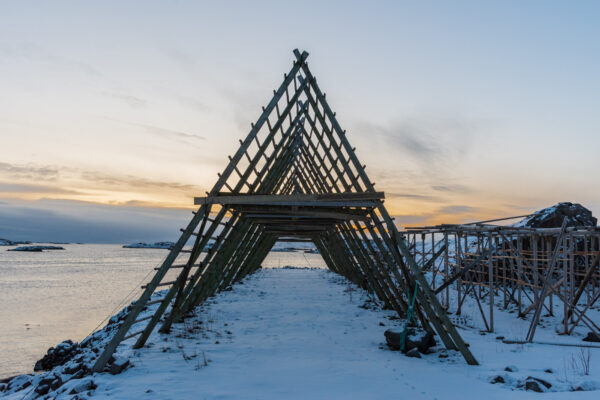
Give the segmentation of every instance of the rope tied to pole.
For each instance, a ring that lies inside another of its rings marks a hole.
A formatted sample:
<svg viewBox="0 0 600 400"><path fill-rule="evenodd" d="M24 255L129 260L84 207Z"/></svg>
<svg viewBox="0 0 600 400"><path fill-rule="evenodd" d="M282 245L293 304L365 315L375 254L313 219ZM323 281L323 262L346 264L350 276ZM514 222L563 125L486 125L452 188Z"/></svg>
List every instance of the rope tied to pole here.
<svg viewBox="0 0 600 400"><path fill-rule="evenodd" d="M406 339L408 328L408 326L410 322L413 317L414 307L415 302L419 284L417 280L415 283L415 288L410 305L407 312L407 318L405 323L404 328L401 334L401 342L400 351L403 352L405 347Z"/></svg>

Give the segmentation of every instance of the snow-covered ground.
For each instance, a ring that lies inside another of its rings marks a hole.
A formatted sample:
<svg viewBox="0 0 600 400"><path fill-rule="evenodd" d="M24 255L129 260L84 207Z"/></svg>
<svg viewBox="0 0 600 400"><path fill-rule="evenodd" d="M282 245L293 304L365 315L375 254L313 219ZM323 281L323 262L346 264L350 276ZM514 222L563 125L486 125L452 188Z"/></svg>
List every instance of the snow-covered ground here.
<svg viewBox="0 0 600 400"><path fill-rule="evenodd" d="M513 336L527 323L506 312L499 312L497 333L482 335L478 329L465 328L459 329L481 366L467 366L460 354L445 351L438 345L435 352L417 359L389 350L385 344L384 331L390 328L401 330L402 321L395 319L393 312L373 307L368 295L341 277L323 269L262 269L227 291L222 292L197 309L195 316L176 326L168 336L154 332L145 349L131 350L132 338L118 349L117 359L129 358L134 365L117 376L104 373L91 376L96 390L78 394L79 398L138 399L380 399L402 398L413 399L514 399L543 397L547 399L597 399L600 393L589 389L600 389L600 349L591 348L591 374L585 377L577 364L580 350L576 348L532 344L524 345L503 344L496 335ZM519 382L530 376L548 381L557 392L541 394L516 388ZM553 341L582 343L580 338L560 338L549 328L540 327L540 340L553 336ZM9 399L32 398L33 385L25 390L7 395ZM506 383L491 384L490 380L500 374ZM65 389L57 398L74 398ZM78 382L71 381L64 385L70 389ZM579 386L588 391L569 392ZM514 372L503 371L509 365Z"/></svg>

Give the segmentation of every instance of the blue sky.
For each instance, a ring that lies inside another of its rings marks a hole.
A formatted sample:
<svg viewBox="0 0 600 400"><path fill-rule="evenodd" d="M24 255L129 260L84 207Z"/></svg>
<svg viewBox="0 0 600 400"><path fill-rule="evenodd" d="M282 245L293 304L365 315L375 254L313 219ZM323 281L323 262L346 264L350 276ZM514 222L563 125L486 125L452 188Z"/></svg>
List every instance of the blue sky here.
<svg viewBox="0 0 600 400"><path fill-rule="evenodd" d="M238 144L291 65L295 47L310 51L309 63L370 176L388 196L388 205L401 223L414 224L463 221L522 214L562 201L580 202L597 214L600 210L598 179L600 64L600 7L597 2L228 2L113 2L16 2L0 2L0 124L0 237L77 241L79 222L84 233L96 229L93 241L115 240L115 230L130 232L118 239L173 239L180 224L188 218L193 196L205 193ZM34 226L41 213L55 222L25 234L16 229L22 224ZM99 214L106 216L106 224L95 224Z"/></svg>

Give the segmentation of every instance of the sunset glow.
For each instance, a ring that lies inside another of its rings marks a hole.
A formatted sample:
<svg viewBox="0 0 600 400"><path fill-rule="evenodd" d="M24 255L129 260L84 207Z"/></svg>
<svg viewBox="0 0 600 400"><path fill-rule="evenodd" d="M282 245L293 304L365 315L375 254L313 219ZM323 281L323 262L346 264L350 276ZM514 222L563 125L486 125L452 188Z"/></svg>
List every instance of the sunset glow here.
<svg viewBox="0 0 600 400"><path fill-rule="evenodd" d="M539 8L531 5L493 9L477 2L463 3L459 13L452 4L437 4L434 10L416 4L379 3L366 7L360 3L344 6L339 14L329 13L338 6L333 2L300 8L270 2L267 11L258 12L252 4L240 3L234 13L225 12L228 5L189 3L184 8L150 1L142 14L131 4L40 3L16 3L0 5L0 72L11 79L0 80L0 198L6 211L10 207L36 207L46 199L66 203L59 212L68 215L71 201L111 206L193 210L193 198L209 190L250 126L292 62L291 49L301 46L311 53L310 65L378 189L386 192L386 204L401 225L451 223L525 214L560 201L579 202L598 214L600 199L597 188L600 144L598 106L600 54L596 17L597 5L578 3L578 8L590 7L589 12L575 11L569 5ZM311 21L306 29L290 30L287 19L278 16L293 13L298 20Z"/></svg>

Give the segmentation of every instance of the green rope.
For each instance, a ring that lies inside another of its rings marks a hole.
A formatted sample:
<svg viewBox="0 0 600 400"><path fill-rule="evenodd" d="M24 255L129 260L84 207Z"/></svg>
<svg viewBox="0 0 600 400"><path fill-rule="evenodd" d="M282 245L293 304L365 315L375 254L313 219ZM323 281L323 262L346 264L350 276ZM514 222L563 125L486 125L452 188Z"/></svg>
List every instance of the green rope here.
<svg viewBox="0 0 600 400"><path fill-rule="evenodd" d="M400 351L403 352L405 347L406 337L408 329L408 326L413 316L414 307L416 296L418 289L418 281L416 281L415 284L415 288L410 305L407 312L407 317L404 328L401 334L401 344Z"/></svg>

